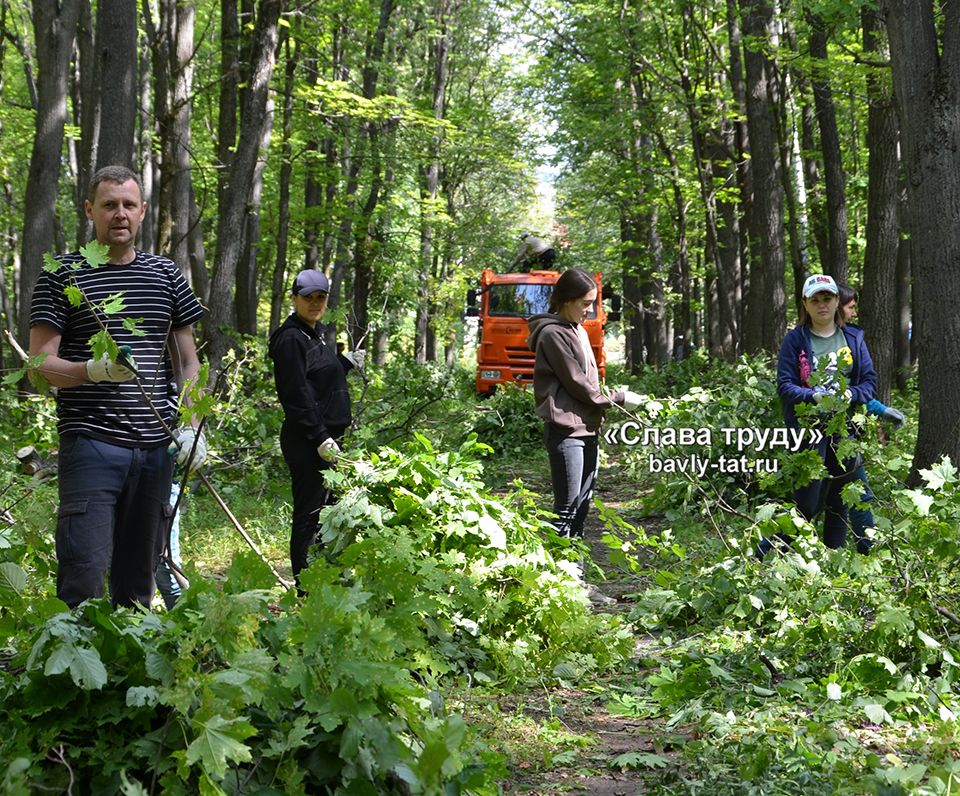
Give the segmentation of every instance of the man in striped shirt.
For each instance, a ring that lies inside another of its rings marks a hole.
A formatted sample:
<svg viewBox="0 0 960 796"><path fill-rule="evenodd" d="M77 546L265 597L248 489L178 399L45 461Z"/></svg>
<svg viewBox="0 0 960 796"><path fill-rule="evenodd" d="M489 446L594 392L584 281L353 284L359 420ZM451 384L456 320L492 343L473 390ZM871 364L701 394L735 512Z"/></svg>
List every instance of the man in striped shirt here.
<svg viewBox="0 0 960 796"><path fill-rule="evenodd" d="M94 267L78 252L57 257L58 268L41 272L31 305L30 355L46 354L38 370L57 390L59 449L59 507L56 540L58 597L73 608L85 599L104 595L104 577L109 567L110 595L114 605L150 605L154 591L154 573L162 547L165 509L170 496L173 460L167 452L177 417L176 399L169 394L171 377L180 387L198 375L199 366L192 326L204 312L179 269L171 260L135 249L136 234L146 211L140 180L129 168L110 166L95 173L84 206L99 242L109 248L107 263ZM190 426L173 432L182 464L193 450L192 469L199 467L206 448ZM117 359L93 358L90 338L105 329L125 354ZM122 307L112 300L121 293Z"/></svg>

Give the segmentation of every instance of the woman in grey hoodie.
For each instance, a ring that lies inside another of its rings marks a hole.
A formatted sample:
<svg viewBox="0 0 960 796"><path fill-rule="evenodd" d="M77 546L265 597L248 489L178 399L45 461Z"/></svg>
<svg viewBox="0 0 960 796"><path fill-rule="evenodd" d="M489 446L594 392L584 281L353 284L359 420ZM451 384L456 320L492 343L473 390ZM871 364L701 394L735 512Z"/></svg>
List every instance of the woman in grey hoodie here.
<svg viewBox="0 0 960 796"><path fill-rule="evenodd" d="M536 354L533 381L537 415L545 420L545 441L550 462L557 530L560 536L581 538L598 468L598 450L597 433L607 408L616 403L631 411L639 406L639 395L626 390L615 390L609 397L601 393L597 366L587 334L581 324L589 315L597 299L597 285L593 278L583 270L571 269L562 274L554 287L548 312L533 316L528 321L530 332L528 345Z"/></svg>

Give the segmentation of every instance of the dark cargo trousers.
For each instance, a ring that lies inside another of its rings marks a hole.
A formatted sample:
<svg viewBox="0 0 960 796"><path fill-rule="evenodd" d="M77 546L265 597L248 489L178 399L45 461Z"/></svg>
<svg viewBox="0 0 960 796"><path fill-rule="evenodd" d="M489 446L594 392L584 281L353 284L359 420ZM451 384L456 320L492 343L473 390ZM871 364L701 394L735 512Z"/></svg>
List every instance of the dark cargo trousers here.
<svg viewBox="0 0 960 796"><path fill-rule="evenodd" d="M87 598L104 596L104 575L109 568L110 597L115 606L131 606L137 603L149 608L155 588L154 573L160 555L159 542L171 486L172 460L165 447L147 448L126 448L81 435L69 434L60 438L58 479L60 504L56 537L57 571L57 596L72 608Z"/></svg>

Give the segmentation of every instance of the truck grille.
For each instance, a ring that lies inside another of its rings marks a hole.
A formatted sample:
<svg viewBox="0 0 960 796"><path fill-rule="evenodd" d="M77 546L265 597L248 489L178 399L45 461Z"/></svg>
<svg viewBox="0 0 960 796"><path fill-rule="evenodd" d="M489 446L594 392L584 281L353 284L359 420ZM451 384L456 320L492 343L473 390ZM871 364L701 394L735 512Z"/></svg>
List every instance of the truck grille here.
<svg viewBox="0 0 960 796"><path fill-rule="evenodd" d="M512 363L521 363L533 365L535 358L535 354L526 347L514 347L508 346L505 349L508 360Z"/></svg>

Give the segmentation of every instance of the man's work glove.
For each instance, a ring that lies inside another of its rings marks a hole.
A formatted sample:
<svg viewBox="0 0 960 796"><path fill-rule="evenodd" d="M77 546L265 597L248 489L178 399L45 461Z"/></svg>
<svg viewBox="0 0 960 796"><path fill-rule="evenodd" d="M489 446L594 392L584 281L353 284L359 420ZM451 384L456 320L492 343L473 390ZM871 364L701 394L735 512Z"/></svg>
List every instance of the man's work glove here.
<svg viewBox="0 0 960 796"><path fill-rule="evenodd" d="M899 410L893 407L887 406L881 414L880 417L889 422L896 428L900 428L905 422L905 417Z"/></svg>
<svg viewBox="0 0 960 796"><path fill-rule="evenodd" d="M168 448L168 452L176 455L176 461L178 465L186 466L188 470L199 470L207 458L207 446L202 432L198 434L193 427L188 426L177 429L174 433L174 444ZM189 466L187 463L189 456Z"/></svg>
<svg viewBox="0 0 960 796"><path fill-rule="evenodd" d="M334 462L341 452L340 448L336 441L331 437L320 443L317 448L317 452L321 459L330 463Z"/></svg>
<svg viewBox="0 0 960 796"><path fill-rule="evenodd" d="M630 390L624 390L623 407L626 411L634 411L639 408L642 402L642 397L641 395Z"/></svg>
<svg viewBox="0 0 960 796"><path fill-rule="evenodd" d="M364 370L366 353L364 349L358 349L343 355L361 374Z"/></svg>
<svg viewBox="0 0 960 796"><path fill-rule="evenodd" d="M85 366L88 379L95 383L104 382L121 383L133 379L136 375L136 364L131 355L126 354L124 358L128 364L122 364L105 356L99 359L90 359L86 361Z"/></svg>

